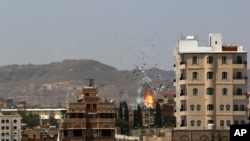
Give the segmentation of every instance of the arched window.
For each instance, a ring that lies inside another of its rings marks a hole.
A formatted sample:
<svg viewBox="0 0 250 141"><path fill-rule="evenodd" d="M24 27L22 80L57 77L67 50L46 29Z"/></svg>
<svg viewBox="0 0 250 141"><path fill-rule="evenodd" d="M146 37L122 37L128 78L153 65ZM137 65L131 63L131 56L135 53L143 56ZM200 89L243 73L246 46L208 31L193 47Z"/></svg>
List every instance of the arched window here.
<svg viewBox="0 0 250 141"><path fill-rule="evenodd" d="M194 126L195 125L195 121L193 120L190 121L191 126Z"/></svg>
<svg viewBox="0 0 250 141"><path fill-rule="evenodd" d="M224 126L224 120L221 120L220 122L220 126Z"/></svg>
<svg viewBox="0 0 250 141"><path fill-rule="evenodd" d="M237 104L235 104L234 107L234 111L238 111L239 109Z"/></svg>
<svg viewBox="0 0 250 141"><path fill-rule="evenodd" d="M197 111L200 111L201 107L201 105L197 105L196 107Z"/></svg>
<svg viewBox="0 0 250 141"><path fill-rule="evenodd" d="M222 95L227 95L227 88L223 88L222 91Z"/></svg>
<svg viewBox="0 0 250 141"><path fill-rule="evenodd" d="M201 126L201 121L199 120L197 120L197 126Z"/></svg>
<svg viewBox="0 0 250 141"><path fill-rule="evenodd" d="M242 89L241 88L237 88L236 93L237 91L237 95L242 95Z"/></svg>
<svg viewBox="0 0 250 141"><path fill-rule="evenodd" d="M221 104L220 107L220 111L224 111L224 105Z"/></svg>
<svg viewBox="0 0 250 141"><path fill-rule="evenodd" d="M239 124L239 121L238 120L234 120L234 124L237 124L235 125Z"/></svg>
<svg viewBox="0 0 250 141"><path fill-rule="evenodd" d="M198 90L199 89L195 88L193 90L193 96L197 96L198 94Z"/></svg>
<svg viewBox="0 0 250 141"><path fill-rule="evenodd" d="M230 105L226 105L226 110L229 111L230 111Z"/></svg>
<svg viewBox="0 0 250 141"><path fill-rule="evenodd" d="M213 95L214 91L213 88L209 87L211 88L207 88L206 90L206 94L209 95Z"/></svg>
<svg viewBox="0 0 250 141"><path fill-rule="evenodd" d="M194 111L194 105L190 105L190 110L193 111Z"/></svg>
<svg viewBox="0 0 250 141"><path fill-rule="evenodd" d="M222 56L222 64L226 64L227 62L227 57L226 56Z"/></svg>
<svg viewBox="0 0 250 141"><path fill-rule="evenodd" d="M192 59L192 64L197 64L198 63L197 58L197 56L193 56Z"/></svg>
<svg viewBox="0 0 250 141"><path fill-rule="evenodd" d="M207 79L213 79L213 73L214 72L211 71L207 72Z"/></svg>
<svg viewBox="0 0 250 141"><path fill-rule="evenodd" d="M237 72L236 75L237 80L238 79L242 79L242 73L241 72Z"/></svg>
<svg viewBox="0 0 250 141"><path fill-rule="evenodd" d="M222 79L227 79L227 72L222 72Z"/></svg>
<svg viewBox="0 0 250 141"><path fill-rule="evenodd" d="M198 73L197 72L193 72L192 74L192 78L193 80L197 80L198 78Z"/></svg>
<svg viewBox="0 0 250 141"><path fill-rule="evenodd" d="M240 111L245 111L245 105L240 105Z"/></svg>
<svg viewBox="0 0 250 141"><path fill-rule="evenodd" d="M226 122L227 126L230 126L231 122L232 121L228 120Z"/></svg>
<svg viewBox="0 0 250 141"><path fill-rule="evenodd" d="M207 59L207 64L213 64L213 57L212 56L208 56Z"/></svg>
<svg viewBox="0 0 250 141"><path fill-rule="evenodd" d="M238 60L236 60L237 64L241 64L242 62L242 57L241 56L237 56L237 58L236 59Z"/></svg>

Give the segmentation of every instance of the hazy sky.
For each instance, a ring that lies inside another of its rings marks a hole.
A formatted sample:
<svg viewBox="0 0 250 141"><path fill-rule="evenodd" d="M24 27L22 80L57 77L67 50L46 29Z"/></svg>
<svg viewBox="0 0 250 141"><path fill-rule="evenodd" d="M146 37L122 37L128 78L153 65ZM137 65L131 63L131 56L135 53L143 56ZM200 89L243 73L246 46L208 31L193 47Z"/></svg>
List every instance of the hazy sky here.
<svg viewBox="0 0 250 141"><path fill-rule="evenodd" d="M120 69L133 69L136 65L140 66L144 64L146 68L157 67L166 70L172 70L174 62L172 53L176 43L178 33L185 35L199 35L199 40L202 45L208 45L208 34L218 32L223 34L223 43L232 44L243 45L245 50L250 51L250 1L246 0L209 0L205 1L197 0L115 0L47 0L36 1L32 0L12 1L7 0L0 2L0 65L17 64L45 64L53 62L61 61L65 59L93 59Z"/></svg>

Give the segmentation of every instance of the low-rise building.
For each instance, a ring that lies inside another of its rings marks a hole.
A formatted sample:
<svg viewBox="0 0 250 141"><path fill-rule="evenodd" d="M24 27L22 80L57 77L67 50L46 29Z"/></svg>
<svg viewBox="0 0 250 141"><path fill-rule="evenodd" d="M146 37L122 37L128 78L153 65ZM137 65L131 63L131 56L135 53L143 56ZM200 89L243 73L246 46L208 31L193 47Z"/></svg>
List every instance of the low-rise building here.
<svg viewBox="0 0 250 141"><path fill-rule="evenodd" d="M22 117L18 114L4 114L0 112L0 140L3 141L20 141L21 139L21 121Z"/></svg>

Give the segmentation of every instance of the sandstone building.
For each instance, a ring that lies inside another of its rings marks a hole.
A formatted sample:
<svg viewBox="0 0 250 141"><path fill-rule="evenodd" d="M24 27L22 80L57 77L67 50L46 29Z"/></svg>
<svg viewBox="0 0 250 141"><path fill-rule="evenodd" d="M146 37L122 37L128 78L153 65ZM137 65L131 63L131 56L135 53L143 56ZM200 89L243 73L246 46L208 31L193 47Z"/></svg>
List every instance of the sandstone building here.
<svg viewBox="0 0 250 141"><path fill-rule="evenodd" d="M218 33L209 34L209 46L199 46L198 41L195 36L188 36L178 41L175 49L174 50L174 57L175 61L174 70L177 78L173 81L176 88L176 95L175 99L176 105L175 109L176 125L176 129L189 129L193 130L206 129L228 129L231 124L247 124L247 106L248 102L246 97L247 91L247 52L243 50L243 46L231 45L226 45L222 44L222 35Z"/></svg>

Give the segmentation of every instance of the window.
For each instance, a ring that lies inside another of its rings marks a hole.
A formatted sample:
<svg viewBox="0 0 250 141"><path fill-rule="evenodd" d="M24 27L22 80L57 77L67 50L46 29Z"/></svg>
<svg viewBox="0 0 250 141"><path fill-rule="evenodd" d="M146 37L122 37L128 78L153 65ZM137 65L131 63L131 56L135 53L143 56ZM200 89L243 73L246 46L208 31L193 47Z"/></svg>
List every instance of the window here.
<svg viewBox="0 0 250 141"><path fill-rule="evenodd" d="M193 56L192 59L192 64L197 64L198 63L197 60L197 56Z"/></svg>
<svg viewBox="0 0 250 141"><path fill-rule="evenodd" d="M14 126L13 129L16 130L17 130L17 126Z"/></svg>
<svg viewBox="0 0 250 141"><path fill-rule="evenodd" d="M87 104L86 108L89 109L90 109L91 105L90 107L90 104Z"/></svg>
<svg viewBox="0 0 250 141"><path fill-rule="evenodd" d="M208 122L207 120L208 124L213 124L215 122L212 120L208 120Z"/></svg>
<svg viewBox="0 0 250 141"><path fill-rule="evenodd" d="M227 62L227 57L226 56L222 56L222 64L226 64Z"/></svg>
<svg viewBox="0 0 250 141"><path fill-rule="evenodd" d="M238 79L242 79L242 73L241 72L237 72L236 75L237 80Z"/></svg>
<svg viewBox="0 0 250 141"><path fill-rule="evenodd" d="M199 89L195 88L193 90L193 96L197 96L198 94L198 90Z"/></svg>
<svg viewBox="0 0 250 141"><path fill-rule="evenodd" d="M6 128L3 126L0 128L3 130Z"/></svg>
<svg viewBox="0 0 250 141"><path fill-rule="evenodd" d="M207 110L210 111L214 110L214 105L210 104L207 105Z"/></svg>
<svg viewBox="0 0 250 141"><path fill-rule="evenodd" d="M211 71L209 72L207 72L207 79L213 79L213 72Z"/></svg>
<svg viewBox="0 0 250 141"><path fill-rule="evenodd" d="M198 73L197 72L193 72L192 74L192 78L193 80L197 80L198 78Z"/></svg>
<svg viewBox="0 0 250 141"><path fill-rule="evenodd" d="M245 111L245 105L240 105L240 111Z"/></svg>
<svg viewBox="0 0 250 141"><path fill-rule="evenodd" d="M238 105L235 104L233 108L235 110L233 111L238 111L239 110Z"/></svg>
<svg viewBox="0 0 250 141"><path fill-rule="evenodd" d="M245 120L241 120L240 123L241 124L245 124Z"/></svg>
<svg viewBox="0 0 250 141"><path fill-rule="evenodd" d="M224 126L224 120L221 120L220 122L220 126Z"/></svg>
<svg viewBox="0 0 250 141"><path fill-rule="evenodd" d="M238 60L236 60L237 64L241 64L242 62L242 57L241 56L237 56L237 58L236 59Z"/></svg>
<svg viewBox="0 0 250 141"><path fill-rule="evenodd" d="M208 96L209 95L213 95L214 91L213 88L207 88L206 92Z"/></svg>
<svg viewBox="0 0 250 141"><path fill-rule="evenodd" d="M14 123L18 123L17 122L16 118L15 120L13 120Z"/></svg>
<svg viewBox="0 0 250 141"><path fill-rule="evenodd" d="M226 122L227 126L230 126L231 123L230 120L227 120Z"/></svg>
<svg viewBox="0 0 250 141"><path fill-rule="evenodd" d="M227 88L223 88L222 91L222 95L227 95Z"/></svg>
<svg viewBox="0 0 250 141"><path fill-rule="evenodd" d="M220 105L220 111L224 111L224 105Z"/></svg>
<svg viewBox="0 0 250 141"><path fill-rule="evenodd" d="M9 126L6 126L5 129L8 130L9 130Z"/></svg>
<svg viewBox="0 0 250 141"><path fill-rule="evenodd" d="M194 126L195 125L195 121L193 120L190 121L191 126Z"/></svg>
<svg viewBox="0 0 250 141"><path fill-rule="evenodd" d="M230 105L226 105L226 110L229 111L230 111Z"/></svg>
<svg viewBox="0 0 250 141"><path fill-rule="evenodd" d="M5 123L5 120L1 120L1 123Z"/></svg>
<svg viewBox="0 0 250 141"><path fill-rule="evenodd" d="M201 121L199 120L197 120L197 126L201 126Z"/></svg>
<svg viewBox="0 0 250 141"><path fill-rule="evenodd" d="M238 125L236 124L239 124L239 121L237 120L235 120L234 123L234 124Z"/></svg>
<svg viewBox="0 0 250 141"><path fill-rule="evenodd" d="M194 111L194 105L190 105L190 110L193 111Z"/></svg>
<svg viewBox="0 0 250 141"><path fill-rule="evenodd" d="M6 120L6 123L9 123L9 120Z"/></svg>
<svg viewBox="0 0 250 141"><path fill-rule="evenodd" d="M241 88L237 88L236 92L238 96L239 95L242 95L242 89Z"/></svg>
<svg viewBox="0 0 250 141"><path fill-rule="evenodd" d="M96 109L97 107L97 105L95 104L93 104L93 109Z"/></svg>
<svg viewBox="0 0 250 141"><path fill-rule="evenodd" d="M208 56L207 59L207 64L213 64L213 57L212 56Z"/></svg>
<svg viewBox="0 0 250 141"><path fill-rule="evenodd" d="M201 106L201 105L197 105L196 107L198 112L199 110L200 112Z"/></svg>
<svg viewBox="0 0 250 141"><path fill-rule="evenodd" d="M227 79L227 72L222 72L222 77L223 81L225 79Z"/></svg>

